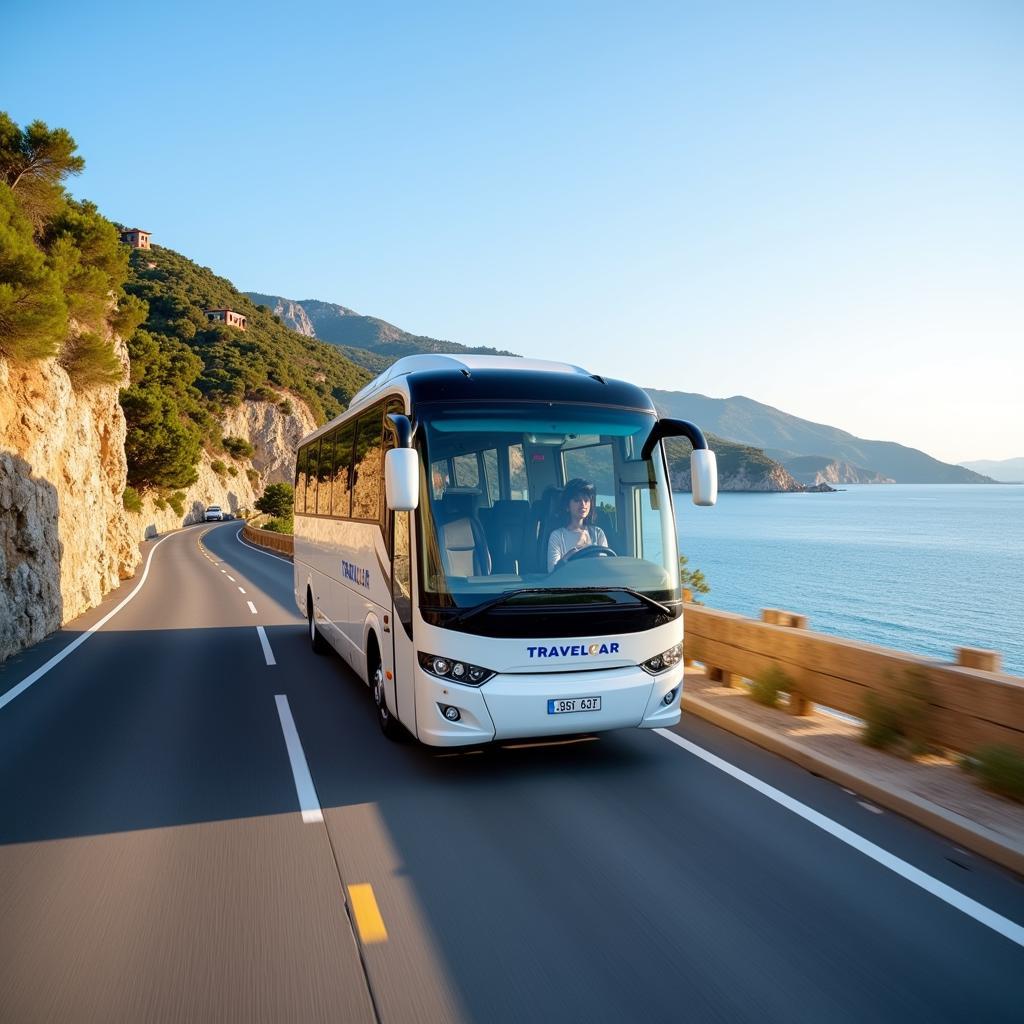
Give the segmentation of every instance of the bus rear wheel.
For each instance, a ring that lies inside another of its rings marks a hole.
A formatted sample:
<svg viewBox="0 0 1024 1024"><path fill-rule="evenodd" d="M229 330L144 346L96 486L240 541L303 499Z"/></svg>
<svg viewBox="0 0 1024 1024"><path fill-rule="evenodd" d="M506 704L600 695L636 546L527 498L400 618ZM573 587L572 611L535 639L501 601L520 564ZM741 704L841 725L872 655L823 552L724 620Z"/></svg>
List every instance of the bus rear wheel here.
<svg viewBox="0 0 1024 1024"><path fill-rule="evenodd" d="M327 644L320 633L316 625L313 604L312 595L307 592L307 606L308 634L313 652L319 655L327 654Z"/></svg>
<svg viewBox="0 0 1024 1024"><path fill-rule="evenodd" d="M378 655L373 663L370 674L371 690L373 698L377 711L377 718L382 732L389 740L398 741L403 738L404 729L388 708L387 704L384 671Z"/></svg>

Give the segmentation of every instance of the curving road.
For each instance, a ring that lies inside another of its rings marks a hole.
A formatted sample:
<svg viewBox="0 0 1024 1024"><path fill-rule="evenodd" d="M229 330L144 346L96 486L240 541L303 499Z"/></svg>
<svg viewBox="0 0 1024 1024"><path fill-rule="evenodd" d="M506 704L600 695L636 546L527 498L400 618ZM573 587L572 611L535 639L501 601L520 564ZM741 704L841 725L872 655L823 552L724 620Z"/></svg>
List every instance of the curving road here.
<svg viewBox="0 0 1024 1024"><path fill-rule="evenodd" d="M290 595L291 564L241 544L238 523L189 528L144 546L149 572L50 639L0 667L0 1020L7 1021L869 1021L1019 1020L1024 998L1024 887L1017 878L896 816L870 808L850 793L699 721L687 719L671 734L626 732L551 744L510 744L469 753L392 745L380 735L367 691L336 658L313 655Z"/></svg>

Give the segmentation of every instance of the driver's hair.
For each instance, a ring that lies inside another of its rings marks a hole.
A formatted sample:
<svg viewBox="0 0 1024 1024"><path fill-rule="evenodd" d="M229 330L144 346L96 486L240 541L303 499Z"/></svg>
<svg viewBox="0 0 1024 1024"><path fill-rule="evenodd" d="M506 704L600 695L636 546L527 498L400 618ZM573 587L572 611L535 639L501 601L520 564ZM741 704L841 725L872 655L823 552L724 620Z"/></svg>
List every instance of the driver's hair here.
<svg viewBox="0 0 1024 1024"><path fill-rule="evenodd" d="M568 522L570 511L570 502L575 498L584 495L590 498L590 511L588 515L583 521L584 525L588 527L596 524L596 497L594 484L582 478L573 478L565 486L559 507L563 526Z"/></svg>

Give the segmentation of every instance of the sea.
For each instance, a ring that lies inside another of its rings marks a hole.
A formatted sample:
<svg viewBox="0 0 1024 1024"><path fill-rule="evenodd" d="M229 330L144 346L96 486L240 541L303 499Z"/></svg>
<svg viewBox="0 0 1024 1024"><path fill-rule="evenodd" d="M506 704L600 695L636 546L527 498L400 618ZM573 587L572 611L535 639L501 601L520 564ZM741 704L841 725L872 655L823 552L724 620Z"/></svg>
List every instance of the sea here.
<svg viewBox="0 0 1024 1024"><path fill-rule="evenodd" d="M707 606L758 618L761 608L772 607L808 615L809 628L824 633L868 642L945 661L955 661L955 646L994 649L1002 654L1003 672L1024 677L1024 485L896 485L850 485L831 493L722 493L715 508L695 508L688 493L675 495L679 547L693 569L702 570L712 590L701 599Z"/></svg>

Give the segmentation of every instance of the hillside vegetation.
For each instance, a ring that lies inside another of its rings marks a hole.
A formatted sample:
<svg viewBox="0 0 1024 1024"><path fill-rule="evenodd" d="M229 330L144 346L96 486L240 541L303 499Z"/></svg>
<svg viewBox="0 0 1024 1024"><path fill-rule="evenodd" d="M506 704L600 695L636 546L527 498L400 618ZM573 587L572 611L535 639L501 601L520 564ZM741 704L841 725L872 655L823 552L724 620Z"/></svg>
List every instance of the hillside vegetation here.
<svg viewBox="0 0 1024 1024"><path fill-rule="evenodd" d="M121 394L128 425L129 482L138 488L180 488L192 482L202 446L217 452L222 444L219 418L225 407L250 399L275 399L282 390L295 394L308 404L318 424L340 413L371 375L326 343L294 333L281 324L265 306L257 306L228 281L170 249L158 246L132 251L126 291L149 308L144 324L129 340L132 385ZM248 317L246 331L208 321L206 309L229 308Z"/></svg>

